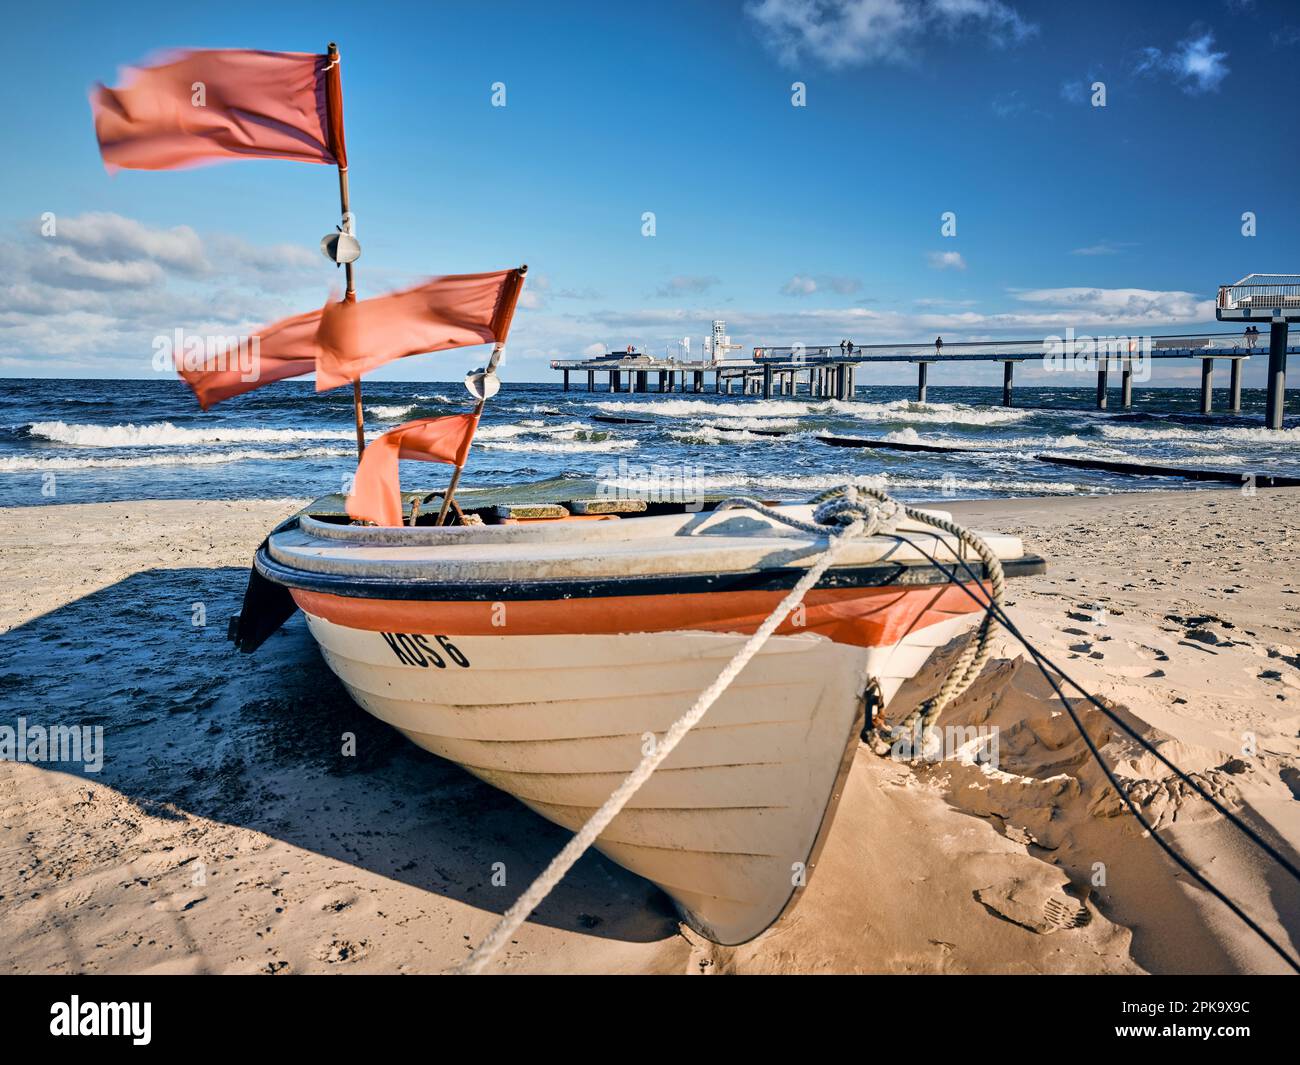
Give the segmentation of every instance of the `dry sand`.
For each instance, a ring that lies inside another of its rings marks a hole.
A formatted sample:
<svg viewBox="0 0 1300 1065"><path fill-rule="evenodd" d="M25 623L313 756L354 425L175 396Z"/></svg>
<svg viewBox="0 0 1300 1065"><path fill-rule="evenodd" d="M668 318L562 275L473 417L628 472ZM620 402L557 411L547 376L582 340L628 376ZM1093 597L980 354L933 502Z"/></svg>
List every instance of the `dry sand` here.
<svg viewBox="0 0 1300 1065"><path fill-rule="evenodd" d="M0 970L22 972L439 972L460 961L567 837L517 803L403 740L353 706L321 661L299 617L254 656L237 655L224 640L226 618L238 610L249 557L265 530L295 507L288 502L149 502L0 509L0 723L103 725L107 755L102 772L0 761ZM656 888L590 853L522 930L495 968L516 972L1273 972L1282 963L1176 868L1123 810L1043 679L1005 633L983 677L945 716L946 725L999 725L999 772L952 760L910 767L860 747L830 840L801 903L779 928L742 948L718 949L681 929ZM1051 561L1049 575L1012 583L1012 614L1035 642L1294 859L1300 849L1300 553L1296 491L1209 491L952 504L959 521L1018 534ZM1096 711L1076 704L1104 755L1172 840L1294 951L1300 946L1300 891ZM938 661L899 698L916 698L943 674ZM356 735L356 757L341 757L344 733ZM493 863L503 863L507 884L493 885Z"/></svg>

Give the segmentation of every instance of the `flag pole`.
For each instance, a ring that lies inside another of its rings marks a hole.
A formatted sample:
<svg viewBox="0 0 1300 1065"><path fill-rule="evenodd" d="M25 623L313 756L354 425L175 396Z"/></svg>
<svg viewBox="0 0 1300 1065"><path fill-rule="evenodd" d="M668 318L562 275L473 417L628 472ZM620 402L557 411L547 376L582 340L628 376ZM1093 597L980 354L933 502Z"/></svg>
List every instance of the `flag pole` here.
<svg viewBox="0 0 1300 1065"><path fill-rule="evenodd" d="M443 525L463 470L463 466L457 465L449 482L449 486L444 494L440 510L435 524L439 526ZM498 341L494 348L486 370L485 377L494 373L505 343ZM486 403L486 397L479 399L474 411L476 422L480 418Z"/></svg>
<svg viewBox="0 0 1300 1065"><path fill-rule="evenodd" d="M508 298L499 306L493 329L500 338L496 343L484 372L484 382L495 374L505 347L505 337L509 330L513 315L528 267L525 263L515 271ZM453 473L435 524L441 526L444 522L460 479L463 466L457 466ZM485 407L487 397L486 391L475 407L476 424Z"/></svg>
<svg viewBox="0 0 1300 1065"><path fill-rule="evenodd" d="M338 167L341 219L341 225L345 231L351 232L350 201L348 170L345 157L339 159ZM359 460L364 452L365 440L361 384L359 376L353 383L354 416ZM350 260L344 264L346 283L344 302L354 302L356 298L354 263ZM331 67L336 67L341 60L336 42L329 42L328 53ZM337 104L341 110L341 98Z"/></svg>

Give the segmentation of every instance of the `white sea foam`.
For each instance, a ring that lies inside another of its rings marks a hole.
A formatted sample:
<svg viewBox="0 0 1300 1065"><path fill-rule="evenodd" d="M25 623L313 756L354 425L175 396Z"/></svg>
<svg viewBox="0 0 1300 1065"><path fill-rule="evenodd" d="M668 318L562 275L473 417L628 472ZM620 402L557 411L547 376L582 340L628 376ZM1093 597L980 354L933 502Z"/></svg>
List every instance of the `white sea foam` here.
<svg viewBox="0 0 1300 1065"><path fill-rule="evenodd" d="M574 422L555 424L531 420L512 425L480 426L476 433L476 439L487 441L505 440L524 435L538 435L556 438L572 438L577 432L599 432L584 423Z"/></svg>
<svg viewBox="0 0 1300 1065"><path fill-rule="evenodd" d="M685 443L705 444L776 443L785 440L790 440L788 436L775 437L751 432L744 428L733 428L722 426L701 426L694 429L670 429L666 435L670 438Z"/></svg>
<svg viewBox="0 0 1300 1065"><path fill-rule="evenodd" d="M1010 424L1024 420L1033 415L1031 411L1002 408L975 407L963 404L932 403L920 404L904 399L885 403L831 401L823 406L824 412L847 416L869 421L901 421L928 424L991 426Z"/></svg>
<svg viewBox="0 0 1300 1065"><path fill-rule="evenodd" d="M384 405L366 405L364 409L366 413L382 420L400 421L416 409L416 404L400 405Z"/></svg>
<svg viewBox="0 0 1300 1065"><path fill-rule="evenodd" d="M883 439L888 442L905 443L933 443L933 441L922 439L915 429L909 427L901 430L892 431L886 434Z"/></svg>
<svg viewBox="0 0 1300 1065"><path fill-rule="evenodd" d="M796 402L772 400L751 400L742 402L710 401L691 399L658 399L639 402L610 400L594 404L603 412L633 416L656 416L674 418L733 418L755 420L761 418L765 421L773 417L796 418L816 412L819 406Z"/></svg>
<svg viewBox="0 0 1300 1065"><path fill-rule="evenodd" d="M1259 427L1215 427L1195 428L1167 425L1156 426L1148 424L1102 424L1100 428L1103 435L1108 438L1141 442L1172 441L1257 443L1278 445L1300 443L1300 427L1275 430Z"/></svg>
<svg viewBox="0 0 1300 1065"><path fill-rule="evenodd" d="M485 450L496 451L545 453L610 452L632 449L638 446L637 441L629 439L610 439L601 440L573 440L561 442L535 441L484 441L475 445Z"/></svg>
<svg viewBox="0 0 1300 1065"><path fill-rule="evenodd" d="M169 422L107 426L84 424L68 424L62 421L33 422L28 428L30 435L62 444L84 447L121 448L228 443L281 443L320 439L347 439L355 435L353 430L314 429L310 430L221 427L187 428L177 426Z"/></svg>
<svg viewBox="0 0 1300 1065"><path fill-rule="evenodd" d="M941 492L957 497L968 491L984 491L1011 494L1022 493L1064 495L1076 494L1081 490L1074 483L1030 480L950 477L911 477L883 474L867 475L851 473L792 475L750 475L739 472L735 474L706 474L691 481L692 486L702 491L714 491L738 488L754 491L773 490L811 493L852 483L864 484L883 489L910 488ZM635 481L610 480L604 483L619 487L636 488Z"/></svg>
<svg viewBox="0 0 1300 1065"><path fill-rule="evenodd" d="M834 415L870 421L901 421L928 424L1001 425L1015 423L1032 416L1032 411L941 403L918 404L906 399L883 403L832 400L813 402L785 400L708 401L692 399L659 399L637 402L610 400L595 404L605 412L680 418L743 418L754 419L793 418Z"/></svg>
<svg viewBox="0 0 1300 1065"><path fill-rule="evenodd" d="M252 449L243 449L232 451L172 452L125 457L77 458L66 457L12 456L0 457L0 471L7 472L65 471L96 469L116 469L184 465L216 465L253 460L265 461L310 458L330 458L356 455L354 449L318 448L306 448L289 451L268 451Z"/></svg>
<svg viewBox="0 0 1300 1065"><path fill-rule="evenodd" d="M798 418L757 418L751 417L739 418L732 416L727 416L714 419L716 428L733 430L738 429L796 429L800 424Z"/></svg>

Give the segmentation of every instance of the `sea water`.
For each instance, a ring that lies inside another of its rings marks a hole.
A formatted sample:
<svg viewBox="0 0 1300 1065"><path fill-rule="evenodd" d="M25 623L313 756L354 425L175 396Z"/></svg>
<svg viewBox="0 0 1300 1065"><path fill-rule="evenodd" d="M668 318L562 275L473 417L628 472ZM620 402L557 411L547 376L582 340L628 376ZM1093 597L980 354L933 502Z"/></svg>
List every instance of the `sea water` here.
<svg viewBox="0 0 1300 1065"><path fill-rule="evenodd" d="M1096 412L1092 388L1019 388L1015 408L1002 408L1000 387L931 387L927 404L917 404L908 386L859 387L852 401L682 393L614 394L508 381L488 406L464 473L465 486L492 487L556 478L593 478L612 487L665 480L696 490L795 500L851 479L868 479L906 501L1005 496L1058 496L1201 487L1182 479L1125 476L1056 466L1035 459L1042 454L1300 476L1300 427L1293 419L1278 433L1262 427L1263 391L1244 390L1242 415L1199 416L1195 389L1140 389L1132 411ZM161 498L305 498L345 489L357 463L350 389L317 394L309 382L282 382L201 412L187 387L175 380L108 381L4 379L0 381L0 506ZM363 390L367 433L371 437L404 421L470 410L471 400L460 383L367 382ZM828 434L963 448L944 454L829 447L815 437ZM409 488L440 488L447 468L404 461L401 482ZM593 422L592 415L647 419L645 425Z"/></svg>

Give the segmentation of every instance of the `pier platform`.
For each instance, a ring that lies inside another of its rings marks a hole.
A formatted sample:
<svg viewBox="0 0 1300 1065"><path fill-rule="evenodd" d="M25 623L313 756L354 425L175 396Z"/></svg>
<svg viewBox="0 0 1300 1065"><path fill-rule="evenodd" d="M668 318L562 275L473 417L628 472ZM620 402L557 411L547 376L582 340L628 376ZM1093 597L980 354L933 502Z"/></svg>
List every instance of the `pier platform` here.
<svg viewBox="0 0 1300 1065"><path fill-rule="evenodd" d="M852 400L859 386L858 371L874 365L909 364L917 366L917 402L926 402L930 368L946 364L995 363L1003 364L1003 406L1014 406L1014 367L1027 361L1052 362L1042 339L945 343L938 351L933 344L891 344L855 346L851 353L839 345L758 347L750 359L684 361L641 355L608 355L595 358L551 361L551 368L560 372L566 392L572 388L574 374L585 374L586 391L618 393L701 393L738 394L765 398L803 396L813 399ZM1212 413L1215 362L1229 363L1228 412L1240 413L1242 365L1255 354L1269 355L1269 337L1260 348L1258 339L1239 332L1143 337L1140 350L1136 338L1119 338L1126 345L1116 348L1111 337L1095 338L1101 350L1092 355L1062 355L1060 370L1065 373L1092 372L1096 375L1096 408L1103 411L1109 406L1111 374L1119 375L1119 409L1132 409L1135 366L1142 366L1146 359L1199 361L1201 369L1201 413ZM1289 346L1286 351L1300 354L1300 346Z"/></svg>

